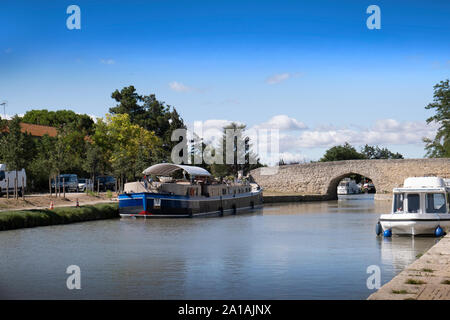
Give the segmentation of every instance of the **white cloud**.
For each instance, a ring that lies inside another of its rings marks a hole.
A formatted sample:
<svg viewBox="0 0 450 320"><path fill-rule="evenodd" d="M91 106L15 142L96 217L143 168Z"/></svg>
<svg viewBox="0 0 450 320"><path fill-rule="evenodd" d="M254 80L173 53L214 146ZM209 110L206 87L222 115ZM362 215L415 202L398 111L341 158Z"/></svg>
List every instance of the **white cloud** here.
<svg viewBox="0 0 450 320"><path fill-rule="evenodd" d="M289 131L298 130L303 130L307 128L307 126L302 122L294 118L292 118L286 115L277 115L275 116L274 116L266 122L264 122L258 125L254 126L255 129L276 129Z"/></svg>
<svg viewBox="0 0 450 320"><path fill-rule="evenodd" d="M174 81L173 81L169 83L169 87L174 91L179 92L195 92L202 93L206 90L189 86L188 86L180 82Z"/></svg>
<svg viewBox="0 0 450 320"><path fill-rule="evenodd" d="M92 114L86 114L95 122L97 122L97 120L102 118L102 117ZM76 112L76 114L80 115L84 115L86 113L82 113Z"/></svg>
<svg viewBox="0 0 450 320"><path fill-rule="evenodd" d="M189 87L183 84L176 81L172 81L174 82L169 83L170 88L174 91L181 92L187 92L192 91L192 88Z"/></svg>
<svg viewBox="0 0 450 320"><path fill-rule="evenodd" d="M7 114L5 115L2 113L1 112L0 119L9 120L10 120L16 115L11 115ZM22 117L25 115L23 114L17 114L17 116Z"/></svg>
<svg viewBox="0 0 450 320"><path fill-rule="evenodd" d="M375 145L393 145L422 144L422 137L433 137L439 125L433 124L426 125L426 122L402 122L392 119L384 119L375 121L374 125L366 129L362 128L358 129L338 128L327 130L316 129L303 131L298 137L291 136L287 138L291 143L301 148L329 147L347 142L354 145L362 145L366 144Z"/></svg>
<svg viewBox="0 0 450 320"><path fill-rule="evenodd" d="M102 59L101 58L100 63L108 65L112 65L116 63L115 60L111 59Z"/></svg>
<svg viewBox="0 0 450 320"><path fill-rule="evenodd" d="M265 80L266 83L272 85L280 83L293 77L299 75L299 73L290 73L286 72L286 73L275 74L269 77Z"/></svg>
<svg viewBox="0 0 450 320"><path fill-rule="evenodd" d="M309 130L303 122L285 115L276 115L267 121L248 128L247 132L252 138L252 134L258 133L257 129L278 129L279 138L278 142L279 156L260 154L262 162L273 164L281 158L286 162L304 162L310 160L311 153L347 142L358 148L366 144L384 146L396 145L401 146L412 145L423 146L422 137L433 138L439 125L432 123L428 125L425 121L400 121L393 119L384 119L376 120L371 126L363 127L353 125L346 127L339 127L331 125L320 125ZM196 122L202 126L203 142L216 144L221 141L224 127L232 123L230 120L216 119ZM251 138L255 148L262 146L262 150L273 151L269 141L257 141ZM189 130L194 130L194 124L188 125Z"/></svg>
<svg viewBox="0 0 450 320"><path fill-rule="evenodd" d="M300 153L284 152L280 152L279 157L279 159L282 159L286 164L293 163L304 163L309 161L310 159L304 155Z"/></svg>

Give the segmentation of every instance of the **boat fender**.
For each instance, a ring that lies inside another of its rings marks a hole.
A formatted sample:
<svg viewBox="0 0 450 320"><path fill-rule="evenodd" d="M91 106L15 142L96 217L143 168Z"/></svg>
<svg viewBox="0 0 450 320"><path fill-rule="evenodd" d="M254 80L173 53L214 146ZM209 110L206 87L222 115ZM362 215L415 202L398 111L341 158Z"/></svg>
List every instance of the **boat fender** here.
<svg viewBox="0 0 450 320"><path fill-rule="evenodd" d="M435 230L435 235L436 237L440 237L444 235L444 231L439 225Z"/></svg>
<svg viewBox="0 0 450 320"><path fill-rule="evenodd" d="M375 232L376 230L376 235L379 236L382 232L382 227L380 222L378 221L376 225Z"/></svg>
<svg viewBox="0 0 450 320"><path fill-rule="evenodd" d="M392 236L392 232L391 229L386 229L383 234L384 237L390 237Z"/></svg>

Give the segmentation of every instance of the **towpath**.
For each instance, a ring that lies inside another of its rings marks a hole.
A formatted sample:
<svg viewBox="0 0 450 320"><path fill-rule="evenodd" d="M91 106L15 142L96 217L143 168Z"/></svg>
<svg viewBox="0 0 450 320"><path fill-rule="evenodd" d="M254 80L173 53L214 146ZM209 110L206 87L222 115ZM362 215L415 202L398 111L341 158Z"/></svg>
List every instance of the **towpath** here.
<svg viewBox="0 0 450 320"><path fill-rule="evenodd" d="M450 300L450 233L444 237L424 254L376 292L369 296L368 300Z"/></svg>

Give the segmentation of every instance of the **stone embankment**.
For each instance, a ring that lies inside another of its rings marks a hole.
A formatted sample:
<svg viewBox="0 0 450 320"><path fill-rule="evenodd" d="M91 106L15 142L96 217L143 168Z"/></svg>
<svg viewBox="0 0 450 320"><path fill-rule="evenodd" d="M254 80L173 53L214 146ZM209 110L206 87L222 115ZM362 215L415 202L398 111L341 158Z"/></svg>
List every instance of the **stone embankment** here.
<svg viewBox="0 0 450 320"><path fill-rule="evenodd" d="M450 300L450 235L447 235L424 254L376 292L369 296L368 300Z"/></svg>
<svg viewBox="0 0 450 320"><path fill-rule="evenodd" d="M263 202L266 203L273 203L294 202L301 202L318 201L322 201L329 200L327 196L321 195L263 195Z"/></svg>

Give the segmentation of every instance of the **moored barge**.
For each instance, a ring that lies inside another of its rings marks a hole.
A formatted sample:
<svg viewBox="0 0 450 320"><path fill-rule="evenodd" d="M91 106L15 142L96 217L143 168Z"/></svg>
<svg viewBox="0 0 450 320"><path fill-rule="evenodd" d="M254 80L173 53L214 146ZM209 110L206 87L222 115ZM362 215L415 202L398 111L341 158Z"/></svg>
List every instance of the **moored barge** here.
<svg viewBox="0 0 450 320"><path fill-rule="evenodd" d="M236 214L238 210L255 208L262 206L262 190L257 184L246 181L235 181L228 183L220 183L214 180L208 171L200 167L165 163L160 163L152 166L143 171L144 177L142 181L125 184L124 193L119 195L119 212L122 217L173 217L190 217L206 215L213 215ZM182 173L182 179L176 179L172 176ZM157 177L155 182L152 177Z"/></svg>

